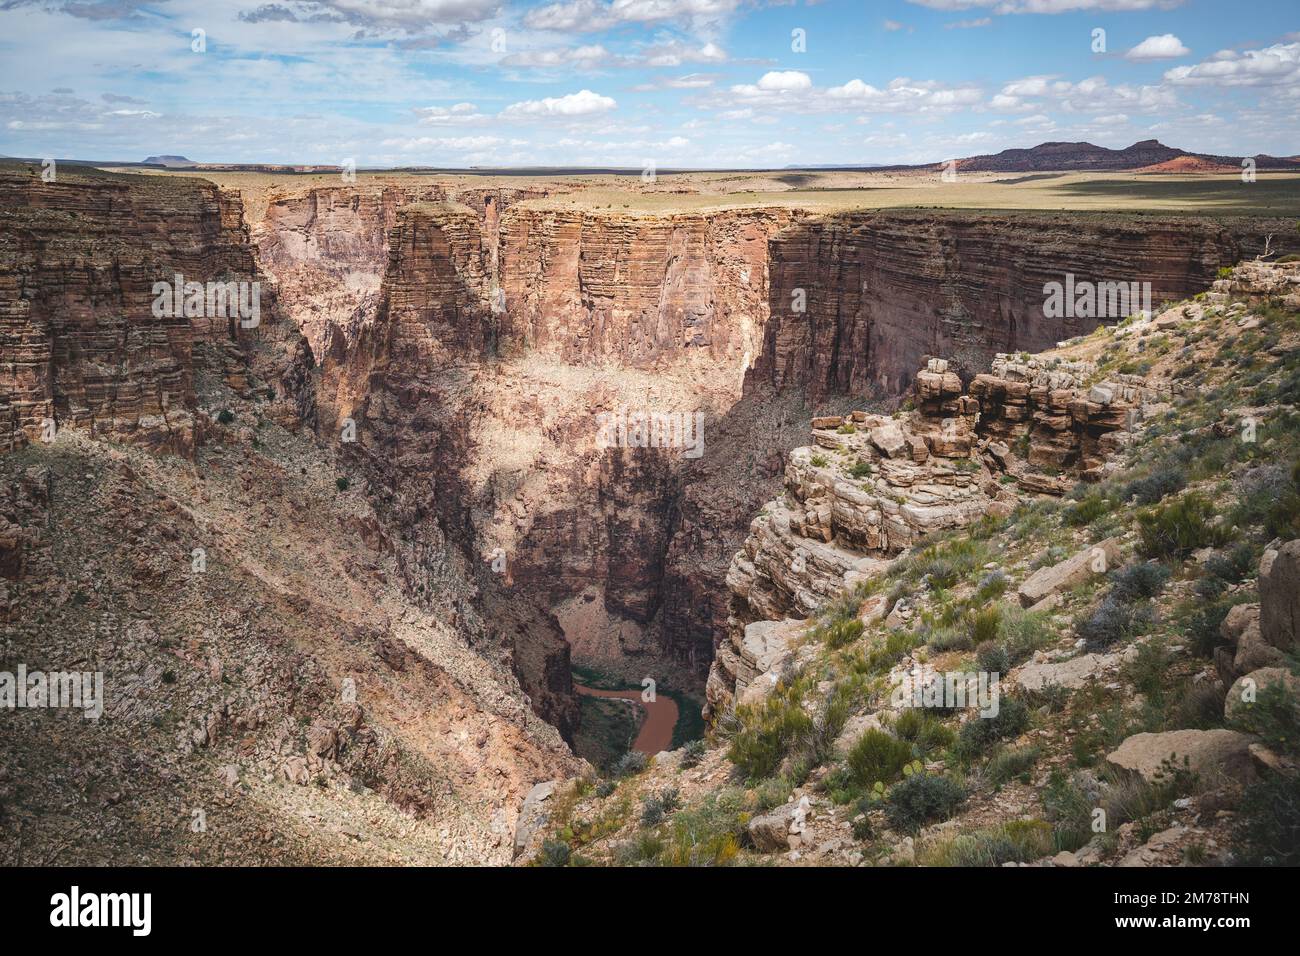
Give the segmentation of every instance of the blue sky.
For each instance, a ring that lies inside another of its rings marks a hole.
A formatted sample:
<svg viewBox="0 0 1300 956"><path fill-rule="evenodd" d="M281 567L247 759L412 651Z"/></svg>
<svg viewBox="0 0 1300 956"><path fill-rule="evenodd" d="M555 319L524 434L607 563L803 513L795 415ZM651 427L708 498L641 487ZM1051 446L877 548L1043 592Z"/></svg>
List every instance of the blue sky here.
<svg viewBox="0 0 1300 956"><path fill-rule="evenodd" d="M1300 153L1300 6L1293 0L830 0L818 3L733 0L322 0L155 0L0 0L0 154L137 160L154 153L182 154L199 161L337 163L353 158L360 166L572 165L754 167L800 164L931 162L1053 140L1086 140L1115 148L1149 137L1190 150L1236 155Z"/></svg>

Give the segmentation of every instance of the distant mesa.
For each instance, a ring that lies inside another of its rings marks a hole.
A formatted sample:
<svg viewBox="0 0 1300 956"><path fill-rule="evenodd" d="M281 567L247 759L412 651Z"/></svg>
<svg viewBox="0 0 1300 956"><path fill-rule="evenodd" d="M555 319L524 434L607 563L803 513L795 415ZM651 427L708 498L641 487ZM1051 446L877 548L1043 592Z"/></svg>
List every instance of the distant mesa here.
<svg viewBox="0 0 1300 956"><path fill-rule="evenodd" d="M1162 144L1156 139L1137 142L1126 148L1115 150L1085 142L1050 142L1026 149L1008 149L996 154L971 157L955 161L957 169L966 172L1026 172L1059 171L1101 172L1112 171L1171 172L1216 172L1237 171L1241 170L1241 158L1192 153ZM1300 161L1267 156L1254 157L1259 170L1300 170Z"/></svg>
<svg viewBox="0 0 1300 956"><path fill-rule="evenodd" d="M175 155L156 155L147 157L143 162L148 165L161 165L167 167L185 167L199 165L183 156Z"/></svg>

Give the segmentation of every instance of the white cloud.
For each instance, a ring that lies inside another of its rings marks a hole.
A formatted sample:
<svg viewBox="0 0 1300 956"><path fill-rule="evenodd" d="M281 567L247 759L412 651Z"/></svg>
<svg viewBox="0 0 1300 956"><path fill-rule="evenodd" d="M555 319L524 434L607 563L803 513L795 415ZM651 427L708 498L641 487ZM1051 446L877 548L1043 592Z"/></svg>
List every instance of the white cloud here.
<svg viewBox="0 0 1300 956"><path fill-rule="evenodd" d="M464 125L487 122L490 118L479 112L476 106L472 103L462 102L449 107L429 106L414 109L421 125L441 126Z"/></svg>
<svg viewBox="0 0 1300 956"><path fill-rule="evenodd" d="M943 26L946 30L956 29L969 29L985 27L991 25L992 21L991 17L982 17L984 18L962 20L948 23Z"/></svg>
<svg viewBox="0 0 1300 956"><path fill-rule="evenodd" d="M1150 36L1127 52L1126 57L1132 60L1163 59L1180 57L1188 55L1190 51L1175 34L1164 34L1156 36Z"/></svg>
<svg viewBox="0 0 1300 956"><path fill-rule="evenodd" d="M502 117L514 119L547 118L552 117L569 118L601 114L614 109L617 105L614 99L584 89L578 92L559 97L548 97L538 100L521 101L510 105L500 113Z"/></svg>
<svg viewBox="0 0 1300 956"><path fill-rule="evenodd" d="M1180 66L1165 72L1165 79L1172 84L1183 85L1252 86L1283 86L1300 84L1300 43L1274 45L1263 49L1240 51L1224 50L1215 54L1209 59L1193 66Z"/></svg>
<svg viewBox="0 0 1300 956"><path fill-rule="evenodd" d="M791 71L772 71L764 74L757 83L757 89L764 91L774 91L779 92L809 90L812 85L811 79L807 74L800 71L789 70Z"/></svg>
<svg viewBox="0 0 1300 956"><path fill-rule="evenodd" d="M602 31L625 23L680 23L698 26L726 18L739 6L740 0L614 0L604 3L594 0L567 0L536 7L525 14L523 23L531 29L571 32L591 32Z"/></svg>
<svg viewBox="0 0 1300 956"><path fill-rule="evenodd" d="M1019 79L1006 84L989 102L989 108L999 112L1033 112L1052 108L1070 112L1102 113L1128 111L1148 112L1174 107L1178 99L1172 91L1161 86L1123 84L1111 86L1103 76L1092 77L1075 83L1050 76L1033 76Z"/></svg>

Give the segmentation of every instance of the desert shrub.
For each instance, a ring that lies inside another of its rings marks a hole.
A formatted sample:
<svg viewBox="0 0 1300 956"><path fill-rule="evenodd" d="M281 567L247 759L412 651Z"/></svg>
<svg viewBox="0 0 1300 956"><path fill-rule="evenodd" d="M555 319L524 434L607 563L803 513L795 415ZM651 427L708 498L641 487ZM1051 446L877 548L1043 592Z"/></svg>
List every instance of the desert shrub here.
<svg viewBox="0 0 1300 956"><path fill-rule="evenodd" d="M976 646L993 641L997 638L1001 612L999 604L992 604L969 612L967 619L967 625L969 630L971 643Z"/></svg>
<svg viewBox="0 0 1300 956"><path fill-rule="evenodd" d="M1010 655L1004 647L993 641L986 641L976 646L976 657L978 669L984 673L1004 675L1011 669Z"/></svg>
<svg viewBox="0 0 1300 956"><path fill-rule="evenodd" d="M664 846L656 860L663 866L718 866L733 863L739 851L740 840L748 819L742 808L740 794L731 789L715 794L710 794L700 805L674 813L664 838Z"/></svg>
<svg viewBox="0 0 1300 956"><path fill-rule="evenodd" d="M857 430L856 426L850 423L844 423L837 429L837 433L842 434L855 434Z"/></svg>
<svg viewBox="0 0 1300 956"><path fill-rule="evenodd" d="M848 473L853 479L861 479L873 475L873 468L871 464L865 460L859 459L849 468Z"/></svg>
<svg viewBox="0 0 1300 956"><path fill-rule="evenodd" d="M349 478L340 476L336 480L336 487L340 492L348 490L350 483Z"/></svg>
<svg viewBox="0 0 1300 956"><path fill-rule="evenodd" d="M1242 708L1232 722L1235 728L1259 735L1270 749L1288 754L1300 751L1300 706L1284 684L1278 680L1259 689L1256 700Z"/></svg>
<svg viewBox="0 0 1300 956"><path fill-rule="evenodd" d="M801 705L800 695L787 688L780 688L759 704L739 706L736 710L736 718L739 728L732 738L727 756L750 780L773 776L785 758L813 730L813 722Z"/></svg>
<svg viewBox="0 0 1300 956"><path fill-rule="evenodd" d="M1001 866L1007 863L1031 862L1051 853L1053 848L1052 829L1047 822L1036 820L1014 820L995 827L962 834L939 842L925 849L919 861L926 866L963 867L986 867Z"/></svg>
<svg viewBox="0 0 1300 956"><path fill-rule="evenodd" d="M999 638L1002 645L1006 650L1013 665L1025 660L1036 650L1050 643L1056 638L1056 634L1050 622L1050 615L1046 612L1032 612L1010 605L1004 609L999 621Z"/></svg>
<svg viewBox="0 0 1300 956"><path fill-rule="evenodd" d="M1152 562L1129 564L1113 572L1110 577L1112 585L1111 593L1119 600L1131 603L1143 599L1153 598L1159 594L1170 576L1170 571L1166 566Z"/></svg>
<svg viewBox="0 0 1300 956"><path fill-rule="evenodd" d="M1170 467L1159 469L1144 477L1133 480L1125 486L1123 496L1125 501L1136 499L1139 505L1153 505L1167 496L1181 491L1186 485L1186 475L1179 469Z"/></svg>
<svg viewBox="0 0 1300 956"><path fill-rule="evenodd" d="M927 823L948 819L955 814L965 800L965 791L961 785L948 777L919 773L913 774L889 789L885 799L887 820L892 828L902 832L915 833Z"/></svg>
<svg viewBox="0 0 1300 956"><path fill-rule="evenodd" d="M606 779L598 782L595 786L593 792L599 798L606 798L612 795L617 789L617 781L612 779Z"/></svg>
<svg viewBox="0 0 1300 956"><path fill-rule="evenodd" d="M639 751L628 751L614 764L613 773L616 778L633 776L644 771L647 765L647 755Z"/></svg>
<svg viewBox="0 0 1300 956"><path fill-rule="evenodd" d="M1165 729L1169 730L1188 729L1214 729L1223 725L1223 692L1213 684L1207 682L1187 686L1171 710Z"/></svg>
<svg viewBox="0 0 1300 956"><path fill-rule="evenodd" d="M923 755L939 751L951 745L955 737L954 732L940 719L926 710L919 708L906 708L896 719L893 726L894 733L901 739L910 742Z"/></svg>
<svg viewBox="0 0 1300 956"><path fill-rule="evenodd" d="M668 789L659 794L644 798L641 822L643 826L652 827L658 825L669 814L676 810L681 805L677 789Z"/></svg>
<svg viewBox="0 0 1300 956"><path fill-rule="evenodd" d="M1182 558L1198 548L1221 545L1224 539L1224 530L1213 525L1212 520L1216 515L1213 504L1201 494L1193 492L1185 495L1168 504L1156 506L1138 513L1138 523L1143 553L1149 558Z"/></svg>
<svg viewBox="0 0 1300 956"><path fill-rule="evenodd" d="M1029 709L1022 700L1012 697L1002 697L997 715L990 717L975 717L963 724L954 747L954 753L961 760L968 763L988 750L993 744L1005 738L1015 738L1028 728L1030 721Z"/></svg>
<svg viewBox="0 0 1300 956"><path fill-rule="evenodd" d="M683 748L683 753L680 765L684 768L688 769L697 766L702 760L705 754L707 747L706 742L702 739L697 739L688 742Z"/></svg>
<svg viewBox="0 0 1300 956"><path fill-rule="evenodd" d="M1063 511L1063 519L1066 524L1076 527L1082 527L1090 525L1110 511L1111 505L1099 492L1093 491Z"/></svg>
<svg viewBox="0 0 1300 956"><path fill-rule="evenodd" d="M228 409L222 409L219 413L217 417L218 422L223 425L229 425L235 420L235 416L233 412Z"/></svg>
<svg viewBox="0 0 1300 956"><path fill-rule="evenodd" d="M924 565L923 576L927 579L930 589L949 589L960 581L960 572L958 568L952 561L942 558L937 558Z"/></svg>
<svg viewBox="0 0 1300 956"><path fill-rule="evenodd" d="M1230 584L1239 582L1254 573L1258 562L1258 555L1256 547L1244 542L1231 549L1211 555L1205 564L1205 571L1215 578Z"/></svg>
<svg viewBox="0 0 1300 956"><path fill-rule="evenodd" d="M859 841L864 841L871 840L874 835L873 828L870 819L866 813L861 813L852 820L852 832L855 839Z"/></svg>
<svg viewBox="0 0 1300 956"><path fill-rule="evenodd" d="M994 570L985 575L978 583L974 596L974 601L981 602L994 600L1002 596L1008 588L1010 582L1005 573L1000 570Z"/></svg>
<svg viewBox="0 0 1300 956"><path fill-rule="evenodd" d="M866 730L849 751L846 761L846 769L849 780L860 788L870 787L877 782L889 783L901 775L905 766L914 758L911 744L875 728Z"/></svg>
<svg viewBox="0 0 1300 956"><path fill-rule="evenodd" d="M1148 605L1135 605L1117 597L1111 592L1092 611L1081 616L1075 623L1076 635L1085 640L1088 651L1098 651L1144 633L1154 621L1154 613Z"/></svg>
<svg viewBox="0 0 1300 956"><path fill-rule="evenodd" d="M856 617L845 620L836 621L823 628L819 628L827 646L832 649L836 649L846 646L861 637L864 631L864 623Z"/></svg>
<svg viewBox="0 0 1300 956"><path fill-rule="evenodd" d="M815 454L810 457L810 462L813 467L821 468L827 466L828 460L823 454Z"/></svg>
<svg viewBox="0 0 1300 956"><path fill-rule="evenodd" d="M970 649L970 636L966 630L955 627L937 627L929 630L926 636L928 646L939 652Z"/></svg>
<svg viewBox="0 0 1300 956"><path fill-rule="evenodd" d="M1167 808L1176 797L1192 790L1194 778L1184 765L1180 766L1167 757L1154 781L1149 781L1137 774L1125 772L1112 775L1102 801L1106 813L1107 827L1113 829L1129 822L1139 821Z"/></svg>
<svg viewBox="0 0 1300 956"><path fill-rule="evenodd" d="M572 851L567 843L547 839L543 843L538 858L538 865L545 867L561 867L568 866L572 858Z"/></svg>
<svg viewBox="0 0 1300 956"><path fill-rule="evenodd" d="M985 768L985 775L989 782L998 787L1015 778L1025 776L1037 761L1041 753L1038 747L1028 746L1019 748L1006 747L1001 749L991 757Z"/></svg>
<svg viewBox="0 0 1300 956"><path fill-rule="evenodd" d="M1220 578L1211 575L1207 575L1197 579L1193 585L1193 591L1199 598L1205 601L1215 601L1223 595L1227 588L1227 584Z"/></svg>
<svg viewBox="0 0 1300 956"><path fill-rule="evenodd" d="M1239 810L1238 831L1243 847L1242 862L1252 865L1273 866L1300 866L1300 776L1292 774L1271 774L1247 789Z"/></svg>
<svg viewBox="0 0 1300 956"><path fill-rule="evenodd" d="M1215 648L1222 643L1221 625L1231 607L1243 598L1227 597L1205 604L1193 613L1187 625L1187 634L1193 651L1201 657L1208 658L1212 656Z"/></svg>
<svg viewBox="0 0 1300 956"><path fill-rule="evenodd" d="M1092 802L1080 787L1063 772L1057 768L1051 772L1042 796L1046 818L1053 823L1053 838L1057 850L1074 851L1086 844L1091 838Z"/></svg>

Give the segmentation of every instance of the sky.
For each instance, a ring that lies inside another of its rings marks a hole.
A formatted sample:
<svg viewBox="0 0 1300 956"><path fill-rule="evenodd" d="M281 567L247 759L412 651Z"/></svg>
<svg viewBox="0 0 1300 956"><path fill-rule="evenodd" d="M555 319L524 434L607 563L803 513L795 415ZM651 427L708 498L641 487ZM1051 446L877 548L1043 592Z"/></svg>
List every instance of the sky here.
<svg viewBox="0 0 1300 956"><path fill-rule="evenodd" d="M138 161L152 154L178 154L199 161L462 167L551 165L677 168L777 168L794 165L924 163L1055 141L1084 140L1116 149L1151 137L1186 150L1233 155L1300 155L1300 4L1293 0L584 0L272 0L0 0L0 155Z"/></svg>

